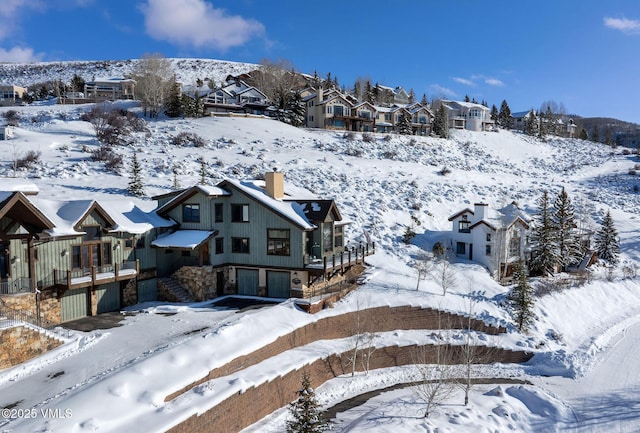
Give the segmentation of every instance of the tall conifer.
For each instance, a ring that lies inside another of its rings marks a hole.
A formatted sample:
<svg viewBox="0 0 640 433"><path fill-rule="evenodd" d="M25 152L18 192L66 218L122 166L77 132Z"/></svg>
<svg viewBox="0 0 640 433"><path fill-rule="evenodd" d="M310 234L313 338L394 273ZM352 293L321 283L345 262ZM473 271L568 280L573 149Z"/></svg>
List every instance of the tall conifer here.
<svg viewBox="0 0 640 433"><path fill-rule="evenodd" d="M618 234L611 216L610 211L608 211L604 219L600 228L595 235L595 244L599 259L608 261L611 265L615 266L618 262L618 258L620 253Z"/></svg>

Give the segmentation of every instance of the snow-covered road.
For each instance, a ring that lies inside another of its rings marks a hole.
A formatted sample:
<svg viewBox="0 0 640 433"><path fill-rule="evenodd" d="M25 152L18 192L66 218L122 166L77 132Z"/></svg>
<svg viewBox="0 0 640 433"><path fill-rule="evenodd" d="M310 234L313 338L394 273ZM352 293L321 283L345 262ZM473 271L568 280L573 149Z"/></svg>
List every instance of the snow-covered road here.
<svg viewBox="0 0 640 433"><path fill-rule="evenodd" d="M564 430L579 433L637 433L640 429L640 321L631 325L612 340L610 345L598 357L596 365L584 376L578 379L556 378L548 378L544 386L552 390L571 406L575 414L575 424Z"/></svg>

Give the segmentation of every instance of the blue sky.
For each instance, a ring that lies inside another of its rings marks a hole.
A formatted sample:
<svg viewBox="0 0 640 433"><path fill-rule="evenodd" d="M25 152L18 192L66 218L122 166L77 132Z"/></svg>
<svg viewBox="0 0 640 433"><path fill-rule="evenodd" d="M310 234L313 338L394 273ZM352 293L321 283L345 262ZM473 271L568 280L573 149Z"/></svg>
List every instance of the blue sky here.
<svg viewBox="0 0 640 433"><path fill-rule="evenodd" d="M463 99L465 95L499 106L504 98L514 112L538 107L545 101L553 101L564 106L567 112L585 116L607 116L640 123L640 2L636 0L543 0L528 2L505 0L399 0L384 2L350 0L313 2L286 0L0 0L0 61L114 60L139 58L146 53L160 53L167 57L195 57L258 63L264 59L289 61L300 72L337 76L341 84L351 87L358 77L368 77L375 83L414 89L417 96Z"/></svg>

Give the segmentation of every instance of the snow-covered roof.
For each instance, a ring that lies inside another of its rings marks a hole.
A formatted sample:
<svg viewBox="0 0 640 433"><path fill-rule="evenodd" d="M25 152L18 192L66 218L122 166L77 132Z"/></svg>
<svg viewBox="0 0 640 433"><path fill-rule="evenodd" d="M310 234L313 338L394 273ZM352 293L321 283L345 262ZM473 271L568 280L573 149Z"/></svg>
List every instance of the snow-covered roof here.
<svg viewBox="0 0 640 433"><path fill-rule="evenodd" d="M195 249L217 233L216 231L190 230L177 230L177 231L160 235L160 236L151 243L152 246L160 248L166 248Z"/></svg>
<svg viewBox="0 0 640 433"><path fill-rule="evenodd" d="M141 210L132 200L102 200L98 202L91 200L58 201L31 196L30 201L38 209L56 226L47 232L53 237L64 236L74 236L84 233L75 229L85 216L93 209L99 210L112 223L108 230L112 232L121 232L135 234L141 234L157 227L171 227L176 224L172 221L161 217L154 212L148 212Z"/></svg>
<svg viewBox="0 0 640 433"><path fill-rule="evenodd" d="M39 190L35 184L28 180L20 178L2 178L0 181L0 192L14 192L19 191L26 195L38 194Z"/></svg>
<svg viewBox="0 0 640 433"><path fill-rule="evenodd" d="M301 206L293 200L301 198L300 194L311 195L311 193L298 187L294 192L291 187L285 187L285 198L280 200L275 199L268 194L264 188L264 181L258 180L253 180L241 181L227 179L220 184L227 183L231 185L277 213L288 219L305 230L311 230L317 227L310 223L305 215ZM312 199L317 197L310 197Z"/></svg>

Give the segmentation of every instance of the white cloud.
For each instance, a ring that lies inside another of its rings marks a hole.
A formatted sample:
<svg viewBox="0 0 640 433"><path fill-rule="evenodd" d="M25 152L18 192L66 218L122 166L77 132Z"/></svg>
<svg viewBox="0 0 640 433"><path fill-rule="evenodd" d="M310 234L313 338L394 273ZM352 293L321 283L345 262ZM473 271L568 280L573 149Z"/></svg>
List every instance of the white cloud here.
<svg viewBox="0 0 640 433"><path fill-rule="evenodd" d="M604 25L615 30L621 31L626 34L640 34L640 21L636 20L632 20L625 18L616 18L604 17Z"/></svg>
<svg viewBox="0 0 640 433"><path fill-rule="evenodd" d="M429 86L429 90L432 95L436 98L454 98L458 95L454 91L448 88L442 86L438 84L433 84Z"/></svg>
<svg viewBox="0 0 640 433"><path fill-rule="evenodd" d="M464 85L471 86L475 86L475 83L471 80L463 78L457 77L453 77L452 79L457 82Z"/></svg>
<svg viewBox="0 0 640 433"><path fill-rule="evenodd" d="M484 80L486 84L493 86L500 87L504 86L504 82L498 79L494 78L487 78Z"/></svg>
<svg viewBox="0 0 640 433"><path fill-rule="evenodd" d="M38 61L42 60L43 54L40 53L36 54L32 48L14 47L8 50L0 47L0 62L21 63L26 63Z"/></svg>
<svg viewBox="0 0 640 433"><path fill-rule="evenodd" d="M203 0L181 0L177 6L175 0L148 0L139 7L145 17L145 26L147 34L155 39L168 41L180 45L200 48L208 46L224 51L231 47L243 45L254 36L258 36L264 33L264 27L260 22L238 16L229 15L222 9L216 9L209 3Z"/></svg>

